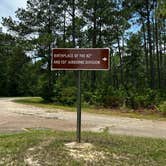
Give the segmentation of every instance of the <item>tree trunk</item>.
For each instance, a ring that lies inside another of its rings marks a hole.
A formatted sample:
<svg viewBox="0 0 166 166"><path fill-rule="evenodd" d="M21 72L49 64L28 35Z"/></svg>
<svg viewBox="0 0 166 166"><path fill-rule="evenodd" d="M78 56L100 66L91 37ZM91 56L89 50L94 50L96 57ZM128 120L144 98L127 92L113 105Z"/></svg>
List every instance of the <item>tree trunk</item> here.
<svg viewBox="0 0 166 166"><path fill-rule="evenodd" d="M66 11L64 9L64 13L63 24L63 45L65 48L66 44Z"/></svg>
<svg viewBox="0 0 166 166"><path fill-rule="evenodd" d="M50 98L52 97L53 87L52 73L51 68L51 43L49 43L48 48L48 54L47 52L48 56L48 96L47 100L49 101L53 100ZM51 10L49 6L48 13L49 11L48 26L48 34L52 35L51 24Z"/></svg>
<svg viewBox="0 0 166 166"><path fill-rule="evenodd" d="M158 87L160 90L161 86L161 79L160 68L160 64L159 51L158 38L158 25L157 18L155 18L155 33L156 43L155 41L156 46L156 50L157 62L157 66L158 80Z"/></svg>
<svg viewBox="0 0 166 166"><path fill-rule="evenodd" d="M97 8L97 0L94 1L94 5L93 20L93 32L92 43L92 47L95 48L96 48L97 42L97 20L96 16ZM96 73L97 72L93 71L91 73L91 87L92 91L95 89L96 85Z"/></svg>
<svg viewBox="0 0 166 166"><path fill-rule="evenodd" d="M142 23L143 31L144 45L144 50L145 58L146 72L147 81L149 78L148 74L149 72L149 64L148 60L149 62L148 57L148 52L147 48L146 35L145 25L143 21Z"/></svg>
<svg viewBox="0 0 166 166"><path fill-rule="evenodd" d="M76 42L75 41L76 37L75 28L75 0L72 0L72 38L73 48L77 47L76 46Z"/></svg>
<svg viewBox="0 0 166 166"><path fill-rule="evenodd" d="M123 83L123 67L122 64L123 66L122 57L120 45L120 42L119 37L117 37L118 49L119 56L120 62L120 82L123 86L124 81Z"/></svg>
<svg viewBox="0 0 166 166"><path fill-rule="evenodd" d="M149 4L149 0L146 0L146 4L147 18L147 27L148 37L149 51L150 68L150 86L153 90L155 86L154 85L155 72L154 71L154 64L152 50L153 49L152 46L151 30L150 13Z"/></svg>

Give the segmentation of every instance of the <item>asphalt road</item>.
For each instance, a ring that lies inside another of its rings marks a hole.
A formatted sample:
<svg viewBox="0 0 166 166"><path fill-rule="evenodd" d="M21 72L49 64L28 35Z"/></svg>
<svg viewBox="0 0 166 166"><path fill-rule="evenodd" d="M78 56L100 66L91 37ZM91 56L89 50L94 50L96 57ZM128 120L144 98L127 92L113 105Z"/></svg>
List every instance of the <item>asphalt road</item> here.
<svg viewBox="0 0 166 166"><path fill-rule="evenodd" d="M47 128L56 130L60 130L71 131L76 130L76 112L68 112L63 110L55 109L40 108L28 105L19 104L11 101L16 98L0 98L0 133L9 132L15 132L25 130L29 128ZM117 134L125 135L142 136L147 137L166 138L166 121L148 120L137 119L133 118L119 117L98 114L94 114L86 113L82 112L82 130L100 132L106 128L107 128L110 133Z"/></svg>

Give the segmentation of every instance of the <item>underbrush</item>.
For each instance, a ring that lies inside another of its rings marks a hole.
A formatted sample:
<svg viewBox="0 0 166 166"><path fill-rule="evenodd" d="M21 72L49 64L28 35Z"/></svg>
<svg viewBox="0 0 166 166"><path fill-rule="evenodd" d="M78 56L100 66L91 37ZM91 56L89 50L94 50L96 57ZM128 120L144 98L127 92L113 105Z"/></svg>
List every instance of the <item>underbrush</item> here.
<svg viewBox="0 0 166 166"><path fill-rule="evenodd" d="M83 89L82 92L82 103L85 103L90 106L91 105L98 107L103 107L107 108L118 109L122 107L132 109L136 111L140 109L144 110L145 109L153 110L152 112L160 113L157 108L162 103L166 100L166 95L165 97L164 92L157 91L157 90L148 89L143 89L137 90L131 87L127 89L123 88L116 89L111 86L108 87L98 88L97 88L93 91L87 91ZM64 105L72 106L76 105L77 95L77 90L75 87L71 87L59 88L55 87L58 89L55 91L55 95L52 99L53 102ZM160 109L163 110L163 104Z"/></svg>

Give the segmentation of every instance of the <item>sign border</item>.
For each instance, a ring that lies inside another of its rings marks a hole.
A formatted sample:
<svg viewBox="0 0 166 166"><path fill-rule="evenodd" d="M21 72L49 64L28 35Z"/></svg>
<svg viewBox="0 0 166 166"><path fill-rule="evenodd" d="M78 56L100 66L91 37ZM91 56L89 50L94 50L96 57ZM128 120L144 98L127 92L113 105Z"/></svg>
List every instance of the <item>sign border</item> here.
<svg viewBox="0 0 166 166"><path fill-rule="evenodd" d="M57 71L55 70L60 71L60 70L69 71L74 71L72 70L76 71L80 71L78 70L83 71L87 71L85 70L90 71L109 71L110 69L110 48L52 48L51 53L51 71ZM108 51L109 56L108 57L108 68L106 69L101 69L103 68L99 69L82 69L74 68L76 69L62 68L52 68L53 64L52 66L53 59L52 61L53 55L53 50L56 49L62 49L66 50L64 49L69 50L69 49L76 50L80 50L78 49L83 50L85 49L86 50L90 49L88 50L93 49L94 50L103 49L107 49Z"/></svg>

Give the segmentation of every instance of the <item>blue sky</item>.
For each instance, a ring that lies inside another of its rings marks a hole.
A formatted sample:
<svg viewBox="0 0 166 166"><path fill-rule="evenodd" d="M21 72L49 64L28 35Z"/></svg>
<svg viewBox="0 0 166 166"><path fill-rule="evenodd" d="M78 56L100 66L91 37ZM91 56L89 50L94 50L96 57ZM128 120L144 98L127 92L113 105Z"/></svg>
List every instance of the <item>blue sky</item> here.
<svg viewBox="0 0 166 166"><path fill-rule="evenodd" d="M19 8L23 8L21 7L25 8L26 4L26 1L28 0L0 0L0 23L2 20L1 18L3 17L7 17L10 16L14 18L16 17L14 17L15 15L15 11ZM1 27L1 23L0 25Z"/></svg>

